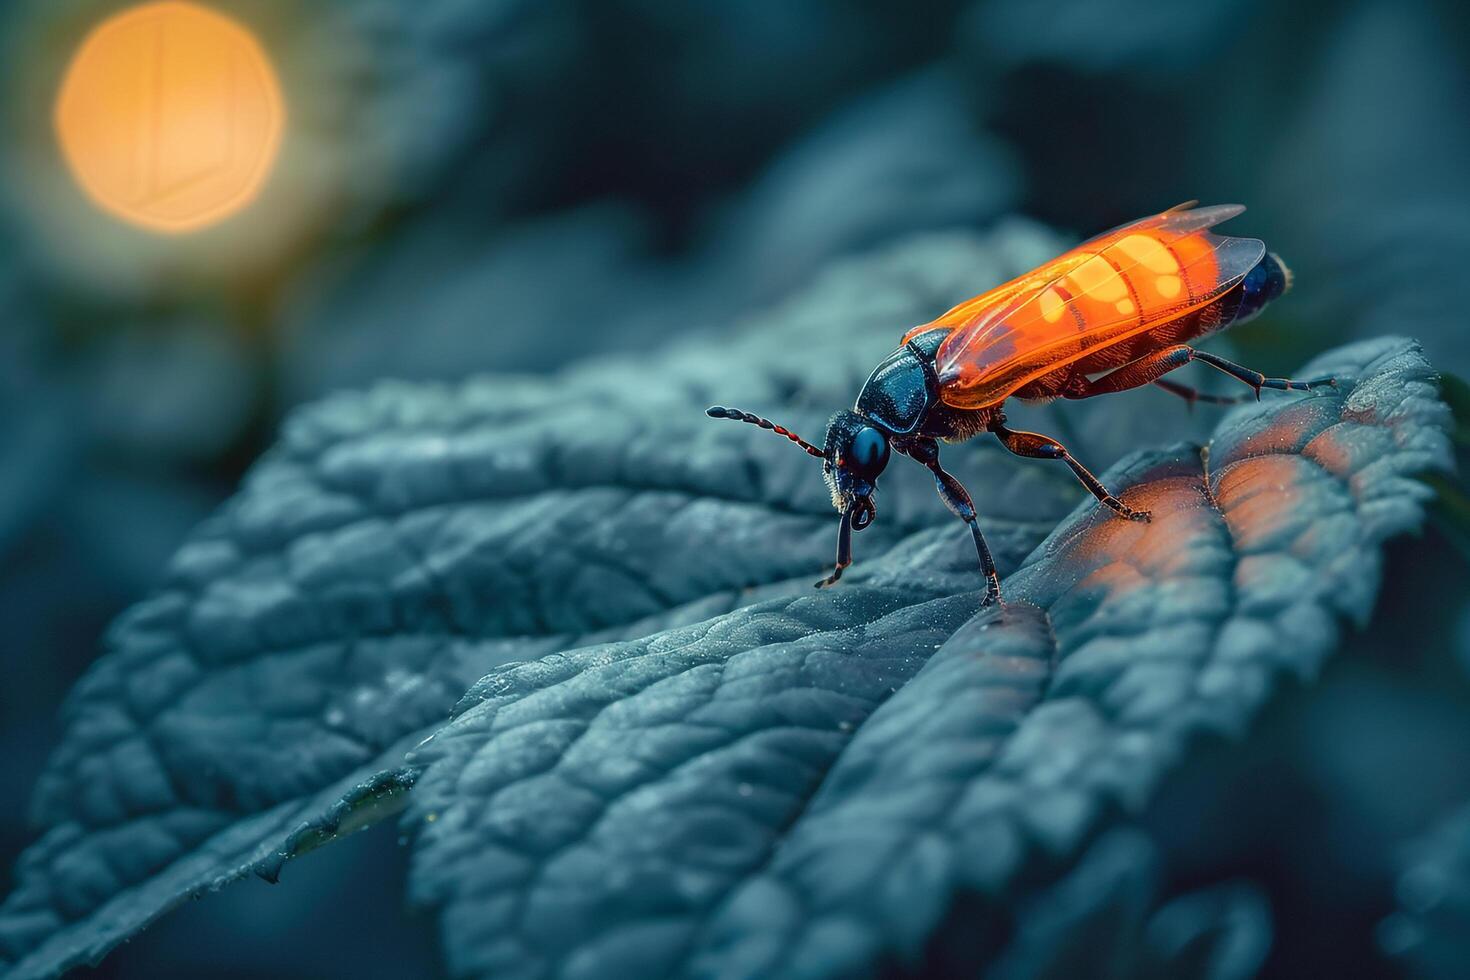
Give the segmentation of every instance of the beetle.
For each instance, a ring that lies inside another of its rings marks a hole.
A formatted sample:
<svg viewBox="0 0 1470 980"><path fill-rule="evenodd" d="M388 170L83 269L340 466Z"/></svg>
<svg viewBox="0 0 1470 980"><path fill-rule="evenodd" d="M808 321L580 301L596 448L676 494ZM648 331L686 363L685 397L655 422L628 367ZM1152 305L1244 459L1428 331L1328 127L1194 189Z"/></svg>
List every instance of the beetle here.
<svg viewBox="0 0 1470 980"><path fill-rule="evenodd" d="M823 472L840 519L835 569L817 587L834 586L852 561L851 536L875 520L874 490L894 450L928 468L947 507L969 527L986 585L986 604L1000 600L999 578L968 491L940 465L939 442L961 442L988 431L1015 455L1063 461L1086 489L1119 518L1147 522L1150 514L1126 506L1055 438L1006 426L1005 400L1082 399L1154 384L1189 401L1232 402L1242 399L1210 396L1163 378L1191 361L1200 361L1250 386L1259 400L1262 389L1308 390L1337 383L1328 376L1304 381L1272 377L1194 347L1189 342L1251 319L1292 285L1286 264L1259 240L1216 235L1209 229L1245 211L1241 205L1198 207L1189 202L1101 234L1028 273L959 304L934 320L912 328L870 374L851 409L837 412L829 421L823 449L763 417L719 405L706 409L709 416L755 424L783 436L823 462Z"/></svg>

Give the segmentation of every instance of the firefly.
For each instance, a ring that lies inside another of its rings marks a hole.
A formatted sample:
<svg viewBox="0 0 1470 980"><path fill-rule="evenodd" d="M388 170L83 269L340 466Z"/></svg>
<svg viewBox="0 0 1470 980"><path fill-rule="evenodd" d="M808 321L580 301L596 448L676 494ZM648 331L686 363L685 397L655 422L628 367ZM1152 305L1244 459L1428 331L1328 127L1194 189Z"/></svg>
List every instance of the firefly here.
<svg viewBox="0 0 1470 980"><path fill-rule="evenodd" d="M1292 285L1287 266L1259 240L1216 235L1209 229L1245 211L1239 204L1197 208L1192 201L1099 235L1030 272L964 302L934 320L912 328L871 373L852 408L830 418L823 448L758 415L716 405L707 415L750 423L777 433L819 460L840 520L835 569L816 586L834 586L852 561L851 536L875 521L874 490L894 451L930 470L943 503L969 527L986 587L986 604L1000 599L1000 581L968 491L940 464L940 441L957 443L988 432L1015 455L1063 462L1094 497L1120 519L1148 522L1149 513L1126 506L1054 437L1009 428L1004 410L1006 400L1083 399L1153 384L1189 401L1232 402L1165 379L1164 375L1197 360L1249 386L1258 400L1262 390L1308 390L1336 384L1331 377L1297 380L1269 376L1192 346L1192 342L1252 318Z"/></svg>

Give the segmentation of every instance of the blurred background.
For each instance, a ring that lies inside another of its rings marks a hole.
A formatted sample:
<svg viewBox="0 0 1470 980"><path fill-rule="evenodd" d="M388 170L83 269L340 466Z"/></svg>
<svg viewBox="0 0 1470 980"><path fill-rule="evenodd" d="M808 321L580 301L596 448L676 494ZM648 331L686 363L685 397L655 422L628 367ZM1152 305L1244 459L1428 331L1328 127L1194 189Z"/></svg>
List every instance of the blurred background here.
<svg viewBox="0 0 1470 980"><path fill-rule="evenodd" d="M182 536L227 495L294 405L386 377L455 379L477 371L548 372L572 358L655 347L677 333L720 329L742 311L772 303L834 258L925 230L984 227L1018 213L1079 237L1192 198L1251 206L1227 231L1264 238L1297 272L1297 291L1231 339L1245 362L1282 374L1319 349L1382 332L1417 336L1444 372L1470 372L1462 288L1470 253L1470 10L1449 0L1264 3L1260 0L918 0L904 4L842 0L210 0L255 40L274 74L284 123L278 152L255 196L234 213L184 234L160 233L107 212L79 184L57 134L57 96L84 37L130 4L116 0L9 0L0 14L0 412L0 884L28 839L24 803L59 729L56 712L111 617L146 592ZM1223 753L1172 785L1156 814L1184 884L1233 867L1266 883L1278 918L1270 974L1384 972L1417 938L1392 922L1397 849L1470 796L1470 626L1463 523L1444 507L1425 540L1397 546L1380 616L1307 700L1279 705L1244 752ZM436 971L429 925L406 914L384 871L402 862L390 827L313 855L277 890L253 881L177 913L112 956L97 972L122 976L383 975L352 938L369 933L402 950L403 976ZM1259 807L1230 806L1231 833L1213 833L1224 785Z"/></svg>

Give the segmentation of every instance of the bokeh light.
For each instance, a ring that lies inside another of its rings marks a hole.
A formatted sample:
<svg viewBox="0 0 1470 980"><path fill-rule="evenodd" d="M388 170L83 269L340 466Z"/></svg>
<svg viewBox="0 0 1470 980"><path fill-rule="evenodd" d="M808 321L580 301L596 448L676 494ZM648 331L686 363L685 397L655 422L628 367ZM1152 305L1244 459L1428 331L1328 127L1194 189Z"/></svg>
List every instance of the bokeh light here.
<svg viewBox="0 0 1470 980"><path fill-rule="evenodd" d="M56 101L55 124L64 157L81 188L101 209L139 226L163 233L182 233L210 226L241 210L255 198L271 172L282 141L284 109L275 70L260 44L242 25L212 10L183 2L157 2L134 7L108 18L86 36L66 72Z"/></svg>

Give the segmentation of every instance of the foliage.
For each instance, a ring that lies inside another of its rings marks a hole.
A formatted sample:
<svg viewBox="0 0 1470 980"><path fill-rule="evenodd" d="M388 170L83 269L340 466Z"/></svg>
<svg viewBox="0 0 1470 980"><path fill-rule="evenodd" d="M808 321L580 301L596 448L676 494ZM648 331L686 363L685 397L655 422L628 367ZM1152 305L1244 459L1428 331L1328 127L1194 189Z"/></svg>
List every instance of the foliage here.
<svg viewBox="0 0 1470 980"><path fill-rule="evenodd" d="M181 899L256 870L273 877L289 858L408 803L415 900L439 910L451 972L656 970L831 975L885 965L1031 963L1007 944L1018 908L1077 866L1099 833L1147 807L1154 788L1204 734L1242 732L1284 676L1310 677L1337 642L1340 619L1365 619L1378 586L1381 541L1418 524L1425 488L1409 476L1444 465L1446 419L1426 363L1412 344L1391 339L1347 346L1302 370L1342 377L1340 389L1240 407L1224 417L1206 443L1135 454L1107 477L1156 518L1146 526L1107 519L1056 469L982 445L948 450L979 503L1007 579L1008 606L979 612L969 543L918 474L895 472L878 523L859 538L859 563L840 589L813 594L809 583L831 549L834 521L811 462L777 439L702 418L703 404L788 405L798 431L817 432L823 412L850 395L897 322L911 322L981 278L1003 278L1050 245L1037 231L1016 225L987 240L956 235L916 240L832 270L806 292L715 339L694 338L654 357L571 366L546 381L490 376L456 386L388 384L300 411L236 496L179 550L164 588L123 617L67 708L68 729L35 797L45 834L21 861L18 888L0 911L0 948L21 977L97 958ZM1142 906L1132 921L1142 936L1256 915L1232 899L1199 919ZM1099 403L1094 420L1114 433L1133 408L1126 397Z"/></svg>

